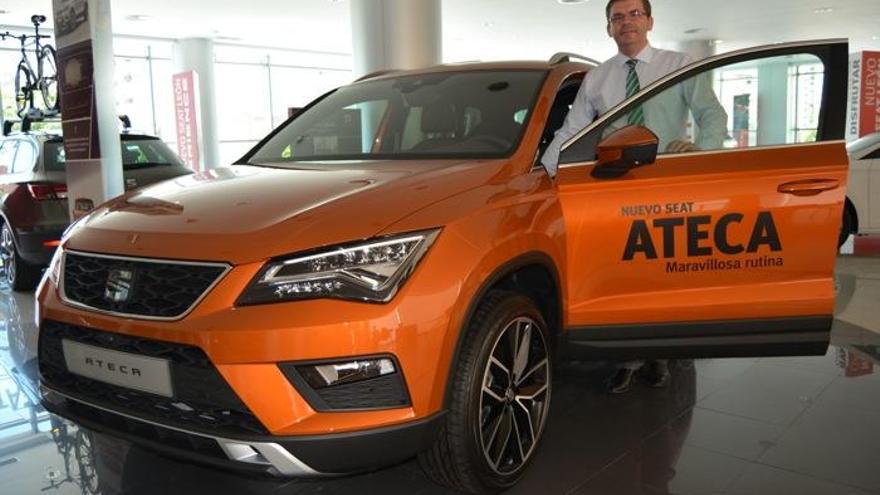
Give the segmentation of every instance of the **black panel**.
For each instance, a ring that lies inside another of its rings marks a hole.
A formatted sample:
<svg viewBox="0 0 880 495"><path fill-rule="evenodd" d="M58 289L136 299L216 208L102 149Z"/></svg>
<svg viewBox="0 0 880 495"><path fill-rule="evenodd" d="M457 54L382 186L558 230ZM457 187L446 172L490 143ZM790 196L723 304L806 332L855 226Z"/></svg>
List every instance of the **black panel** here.
<svg viewBox="0 0 880 495"><path fill-rule="evenodd" d="M334 385L318 389L312 388L297 370L295 366L302 366L306 364L321 364L331 362L337 363L341 360L323 361L304 363L285 363L278 365L281 371L295 387L314 410L322 412L385 409L407 407L411 404L403 376L400 371L383 376L346 384ZM395 369L400 370L399 363L391 356L379 356L394 360ZM361 359L372 359L376 357L354 357L352 360Z"/></svg>
<svg viewBox="0 0 880 495"><path fill-rule="evenodd" d="M267 430L233 391L201 349L191 346L147 339L100 331L53 321L45 320L40 330L39 349L39 365L42 382L51 388L75 398L80 398L96 405L171 426L218 435L241 434L268 434ZM71 373L67 370L62 349L62 339L129 353L170 360L174 397L170 398L109 384Z"/></svg>
<svg viewBox="0 0 880 495"><path fill-rule="evenodd" d="M151 317L174 317L182 315L217 279L224 271L224 267L138 261L133 259L117 259L88 256L67 252L64 261L64 294L67 299L100 310ZM114 302L105 296L110 270L126 270L133 273L131 293L126 301Z"/></svg>
<svg viewBox="0 0 880 495"><path fill-rule="evenodd" d="M682 358L769 356L820 355L826 353L829 342L832 316L751 320L715 321L585 327L569 329L566 334L563 351L564 358L593 359Z"/></svg>

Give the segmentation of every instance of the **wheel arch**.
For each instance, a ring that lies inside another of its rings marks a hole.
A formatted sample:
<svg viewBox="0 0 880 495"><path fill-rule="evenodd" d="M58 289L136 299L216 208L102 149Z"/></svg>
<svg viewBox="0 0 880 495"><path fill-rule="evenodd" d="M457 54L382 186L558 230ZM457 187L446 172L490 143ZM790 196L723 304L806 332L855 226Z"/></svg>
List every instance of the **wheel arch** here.
<svg viewBox="0 0 880 495"><path fill-rule="evenodd" d="M496 268L479 287L469 302L459 330L446 374L443 407L449 402L452 389L455 366L459 359L462 346L467 334L467 328L484 298L492 289L504 289L519 292L533 300L547 323L551 336L551 347L555 346L562 334L563 322L563 296L558 268L550 255L539 251L533 251L519 255Z"/></svg>
<svg viewBox="0 0 880 495"><path fill-rule="evenodd" d="M860 231L859 226L859 213L851 199L847 196L845 199L844 208L844 213L848 212L851 216L853 220L853 229L854 229L852 233L857 235Z"/></svg>

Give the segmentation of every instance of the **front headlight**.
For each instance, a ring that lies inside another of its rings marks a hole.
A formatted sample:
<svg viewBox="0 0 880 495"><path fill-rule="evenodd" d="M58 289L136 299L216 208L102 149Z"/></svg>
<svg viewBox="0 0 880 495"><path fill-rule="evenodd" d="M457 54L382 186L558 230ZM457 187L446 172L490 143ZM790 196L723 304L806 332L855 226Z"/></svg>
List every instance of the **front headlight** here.
<svg viewBox="0 0 880 495"><path fill-rule="evenodd" d="M325 298L351 299L375 302L387 302L394 296L437 237L441 229L430 230L386 237L355 244L348 244L326 249L314 254L301 254L286 259L272 260L260 271L238 300L238 305L245 305L304 299Z"/></svg>

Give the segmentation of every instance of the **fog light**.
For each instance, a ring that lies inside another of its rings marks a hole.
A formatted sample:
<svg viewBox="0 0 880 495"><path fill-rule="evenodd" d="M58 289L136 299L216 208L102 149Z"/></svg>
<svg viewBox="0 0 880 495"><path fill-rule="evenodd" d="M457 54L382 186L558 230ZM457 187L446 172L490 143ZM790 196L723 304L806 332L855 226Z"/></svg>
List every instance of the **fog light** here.
<svg viewBox="0 0 880 495"><path fill-rule="evenodd" d="M380 358L337 363L296 366L297 370L310 386L315 389L320 389L336 385L348 384L395 373L396 369L392 360L388 358Z"/></svg>

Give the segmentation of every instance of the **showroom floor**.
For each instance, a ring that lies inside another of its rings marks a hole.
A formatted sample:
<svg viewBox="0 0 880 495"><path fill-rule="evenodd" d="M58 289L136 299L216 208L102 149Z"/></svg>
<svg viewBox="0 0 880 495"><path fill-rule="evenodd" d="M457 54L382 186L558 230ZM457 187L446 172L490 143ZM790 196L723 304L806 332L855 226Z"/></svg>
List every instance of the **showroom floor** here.
<svg viewBox="0 0 880 495"><path fill-rule="evenodd" d="M572 363L561 368L554 386L553 407L543 444L533 465L511 494L815 494L880 494L880 371L880 306L880 256L840 256L838 266L838 305L831 346L824 357L677 361L670 389L656 390L640 386L623 396L606 396L602 387L610 368L605 363ZM427 481L415 461L370 474L337 479L281 482L269 479L250 479L168 459L109 437L91 434L51 417L28 398L32 385L35 338L32 296L0 289L0 434L0 492L11 495L44 493L233 494L372 493L440 494L449 492Z"/></svg>

